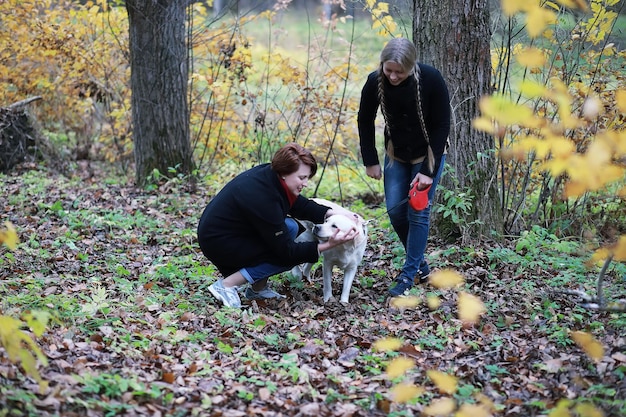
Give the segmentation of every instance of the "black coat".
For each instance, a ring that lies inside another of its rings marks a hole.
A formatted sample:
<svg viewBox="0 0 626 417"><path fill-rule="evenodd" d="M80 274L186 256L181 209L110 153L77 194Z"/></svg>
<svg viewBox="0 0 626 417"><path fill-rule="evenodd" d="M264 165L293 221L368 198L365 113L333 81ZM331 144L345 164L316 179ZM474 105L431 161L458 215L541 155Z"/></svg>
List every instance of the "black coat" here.
<svg viewBox="0 0 626 417"><path fill-rule="evenodd" d="M385 150L390 139L394 146L394 156L405 161L410 161L427 155L427 143L423 134L417 111L416 86L415 78L411 75L398 86L393 86L384 77L385 102L389 118L385 131ZM451 113L447 86L440 72L432 66L420 64L420 84L422 107L431 147L435 158L435 165L432 172L428 170L427 164L422 164L421 173L433 177L438 170L442 156L446 149L450 126ZM378 71L371 72L362 90L358 118L358 127L362 157L365 166L379 165L379 161L375 143L375 120L380 103L378 95Z"/></svg>
<svg viewBox="0 0 626 417"><path fill-rule="evenodd" d="M253 168L240 174L232 180L212 199L203 212L198 227L198 239L202 252L218 269L225 277L243 268L255 266L261 263L269 263L277 265L292 266L307 262L317 262L319 255L316 242L295 243L290 237L285 222L287 216L319 223L323 222L328 207L322 206L300 195L290 208L286 192L282 186L277 174L271 168L270 164L264 164Z"/></svg>

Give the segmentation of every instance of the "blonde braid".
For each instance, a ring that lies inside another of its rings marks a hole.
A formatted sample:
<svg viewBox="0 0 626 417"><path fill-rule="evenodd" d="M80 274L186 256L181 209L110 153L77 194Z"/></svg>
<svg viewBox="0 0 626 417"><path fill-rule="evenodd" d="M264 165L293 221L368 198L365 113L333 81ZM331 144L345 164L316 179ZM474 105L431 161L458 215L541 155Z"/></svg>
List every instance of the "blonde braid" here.
<svg viewBox="0 0 626 417"><path fill-rule="evenodd" d="M379 68L378 79L378 96L380 108L385 122L385 137L389 137L389 141L386 147L386 152L389 157L389 161L388 166L392 165L394 160L393 155L394 155L394 151L390 136L388 135L389 131L389 125L388 121L389 119L385 103L384 84L383 62L382 61Z"/></svg>
<svg viewBox="0 0 626 417"><path fill-rule="evenodd" d="M429 134L428 133L422 108L422 103L420 85L420 69L418 64L416 62L414 72L414 76L416 83L416 88L417 110L418 116L423 132L427 145L427 165L431 173L436 174L432 171L434 170L435 159L430 142Z"/></svg>

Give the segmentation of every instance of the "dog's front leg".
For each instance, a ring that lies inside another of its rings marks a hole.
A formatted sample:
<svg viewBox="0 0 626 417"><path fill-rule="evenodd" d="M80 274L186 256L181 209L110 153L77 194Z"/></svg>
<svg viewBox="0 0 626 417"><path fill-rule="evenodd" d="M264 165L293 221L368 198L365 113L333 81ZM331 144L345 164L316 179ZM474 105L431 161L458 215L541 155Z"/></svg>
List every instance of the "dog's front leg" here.
<svg viewBox="0 0 626 417"><path fill-rule="evenodd" d="M333 264L324 260L323 265L323 298L324 302L328 302L333 296L332 291L332 280Z"/></svg>
<svg viewBox="0 0 626 417"><path fill-rule="evenodd" d="M309 263L305 263L305 264L296 265L296 266L292 268L291 273L295 278L302 281L306 279L308 283L311 283L311 271L313 264Z"/></svg>
<svg viewBox="0 0 626 417"><path fill-rule="evenodd" d="M343 284L342 288L341 301L343 303L348 303L351 289L357 270L357 265L353 266L351 265L346 268L344 272Z"/></svg>
<svg viewBox="0 0 626 417"><path fill-rule="evenodd" d="M312 283L311 275L311 271L313 266L313 263L306 263L300 266L302 266L302 272L304 279L305 277L308 283Z"/></svg>
<svg viewBox="0 0 626 417"><path fill-rule="evenodd" d="M291 270L291 274L296 278L300 280L303 278L303 274L302 265L295 265Z"/></svg>

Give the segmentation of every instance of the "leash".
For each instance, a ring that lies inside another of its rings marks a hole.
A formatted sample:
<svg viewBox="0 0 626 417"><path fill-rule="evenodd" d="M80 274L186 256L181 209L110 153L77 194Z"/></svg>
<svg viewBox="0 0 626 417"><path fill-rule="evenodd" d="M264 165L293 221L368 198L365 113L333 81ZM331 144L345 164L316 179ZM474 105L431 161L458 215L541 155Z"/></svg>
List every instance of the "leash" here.
<svg viewBox="0 0 626 417"><path fill-rule="evenodd" d="M380 215L376 216L371 220L375 220L388 213L403 204L407 202L414 210L419 211L424 209L429 205L428 197L428 193L431 187L430 183L426 188L419 190L419 183L415 182L409 191L408 196L393 206Z"/></svg>
<svg viewBox="0 0 626 417"><path fill-rule="evenodd" d="M407 203L410 197L406 197L392 207L388 209L381 214L378 215L366 221L366 224L370 224L369 223L377 220L381 217L388 214L391 211L395 209L403 204Z"/></svg>

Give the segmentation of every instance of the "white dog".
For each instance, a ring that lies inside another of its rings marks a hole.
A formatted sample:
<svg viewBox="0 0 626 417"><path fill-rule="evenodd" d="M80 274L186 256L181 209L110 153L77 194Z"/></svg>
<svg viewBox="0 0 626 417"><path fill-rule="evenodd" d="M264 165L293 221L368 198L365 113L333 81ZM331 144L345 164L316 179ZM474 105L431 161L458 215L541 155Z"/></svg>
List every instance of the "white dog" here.
<svg viewBox="0 0 626 417"><path fill-rule="evenodd" d="M348 303L350 291L358 268L363 258L367 242L367 224L362 217L347 210L336 204L326 200L315 198L314 201L321 205L327 206L337 212L345 211L346 214L334 214L328 217L324 223L316 225L310 222L300 221L308 228L295 241L326 241L339 229L341 233L347 233L356 226L357 234L353 240L327 250L322 253L323 283L323 299L325 303L333 297L332 290L332 279L333 267L336 266L344 272L343 285L341 297L341 303ZM313 264L304 264L294 267L291 273L300 278L306 277L310 282L310 275Z"/></svg>

